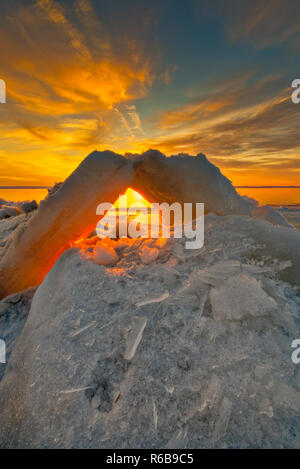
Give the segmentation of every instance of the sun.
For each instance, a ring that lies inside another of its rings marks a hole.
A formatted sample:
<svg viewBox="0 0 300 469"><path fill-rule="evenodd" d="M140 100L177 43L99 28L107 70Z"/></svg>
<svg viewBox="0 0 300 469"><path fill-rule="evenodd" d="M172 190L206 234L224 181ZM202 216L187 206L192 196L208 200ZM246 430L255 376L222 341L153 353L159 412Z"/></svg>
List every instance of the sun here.
<svg viewBox="0 0 300 469"><path fill-rule="evenodd" d="M131 206L136 207L142 206L146 206L150 208L151 206L150 202L140 194L132 188L128 188L125 193L125 194L120 196L114 204L115 209L120 207L120 199L122 201L127 199L127 207Z"/></svg>

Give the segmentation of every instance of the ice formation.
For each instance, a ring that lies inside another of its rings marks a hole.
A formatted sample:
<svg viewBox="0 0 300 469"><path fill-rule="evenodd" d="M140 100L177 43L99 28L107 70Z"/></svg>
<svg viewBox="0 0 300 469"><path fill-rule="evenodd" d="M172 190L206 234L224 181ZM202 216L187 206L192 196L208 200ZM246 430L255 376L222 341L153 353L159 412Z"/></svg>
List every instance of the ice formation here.
<svg viewBox="0 0 300 469"><path fill-rule="evenodd" d="M0 220L15 216L19 215L21 212L21 211L18 207L14 207L6 206L5 205L0 208Z"/></svg>
<svg viewBox="0 0 300 469"><path fill-rule="evenodd" d="M248 274L241 273L232 276L220 286L211 289L210 296L213 317L217 321L239 321L258 316L263 316L275 310L277 306L276 301L267 295L257 280Z"/></svg>
<svg viewBox="0 0 300 469"><path fill-rule="evenodd" d="M300 322L299 314L300 302L296 287L279 279L282 273L291 269L288 261L266 254L253 236L260 225L272 227L267 236L272 236L273 227L266 222L240 216L217 217L212 214L206 216L205 248L193 253L184 250L184 240L119 240L111 242L119 257L115 265L103 266L94 262L93 253L99 243L95 239L83 248L75 247L65 252L57 261L35 293L28 318L11 354L5 375L0 384L0 447L98 448L234 448L299 448L300 381L298 368L291 360L291 344L299 330ZM140 254L146 246L158 249L158 257L147 264L143 263Z"/></svg>
<svg viewBox="0 0 300 469"><path fill-rule="evenodd" d="M151 202L199 202L204 203L206 212L213 212L219 215L235 214L240 215L258 216L276 224L288 225L284 217L272 209L257 206L255 201L240 196L226 177L222 175L219 169L208 161L203 154L192 156L184 154L176 155L168 158L158 151L151 150L141 155L128 155L127 158L109 151L91 153L67 179L63 184L58 184L40 204L38 209L15 234L0 263L0 298L13 293L39 284L61 253L77 240L86 237L95 227L97 222L96 207L101 202L114 203L123 192L130 186L138 190ZM144 258L146 262L150 254L145 251ZM18 209L6 208L1 210L17 210Z"/></svg>

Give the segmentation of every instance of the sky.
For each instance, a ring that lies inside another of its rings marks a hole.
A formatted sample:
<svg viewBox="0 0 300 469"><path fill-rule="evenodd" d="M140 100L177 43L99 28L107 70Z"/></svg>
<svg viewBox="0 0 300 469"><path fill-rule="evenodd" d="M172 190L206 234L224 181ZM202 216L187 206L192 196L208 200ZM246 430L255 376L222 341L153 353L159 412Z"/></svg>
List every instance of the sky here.
<svg viewBox="0 0 300 469"><path fill-rule="evenodd" d="M145 151L153 147L168 155L180 153L203 153L236 185L300 185L300 106L291 101L291 82L300 76L300 0L159 0L44 0L10 1L0 0L0 78L6 82L7 102L0 105L0 186L51 185L66 178L90 151L110 149L120 153Z"/></svg>

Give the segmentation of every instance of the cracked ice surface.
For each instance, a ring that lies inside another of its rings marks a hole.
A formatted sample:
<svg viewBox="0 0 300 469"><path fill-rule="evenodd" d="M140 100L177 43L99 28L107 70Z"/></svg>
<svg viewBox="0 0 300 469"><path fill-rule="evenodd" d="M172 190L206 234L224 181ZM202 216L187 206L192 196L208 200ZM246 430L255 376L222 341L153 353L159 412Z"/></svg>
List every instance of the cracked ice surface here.
<svg viewBox="0 0 300 469"><path fill-rule="evenodd" d="M234 216L220 217L209 215L206 219L205 247L199 251L184 251L184 239L159 244L154 240L119 241L111 242L118 256L117 264L104 266L93 261L96 247L90 246L85 254L75 248L65 251L35 293L29 316L13 352L5 375L0 384L1 446L26 447L179 448L242 447L299 447L300 381L298 367L291 362L291 342L298 336L300 302L296 287L282 280L294 278L294 272L287 259L297 260L297 254L284 256L284 250L276 249L264 231L273 234L267 223ZM157 248L158 253L149 264L143 263L141 254L146 248Z"/></svg>

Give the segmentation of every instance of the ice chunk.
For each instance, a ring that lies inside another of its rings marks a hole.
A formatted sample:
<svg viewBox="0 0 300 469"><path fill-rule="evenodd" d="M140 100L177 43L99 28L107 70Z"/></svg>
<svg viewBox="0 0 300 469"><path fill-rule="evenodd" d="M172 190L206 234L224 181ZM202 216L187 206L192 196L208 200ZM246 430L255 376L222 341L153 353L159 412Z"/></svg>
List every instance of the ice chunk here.
<svg viewBox="0 0 300 469"><path fill-rule="evenodd" d="M251 275L259 275L265 273L269 273L273 272L273 268L271 266L265 265L267 266L262 266L255 264L242 264L242 267L243 271L248 273Z"/></svg>
<svg viewBox="0 0 300 469"><path fill-rule="evenodd" d="M205 292L200 302L199 311L199 318L200 320L203 314L205 305L208 297L208 293L206 292Z"/></svg>
<svg viewBox="0 0 300 469"><path fill-rule="evenodd" d="M175 432L175 433L167 443L164 449L183 449L186 447L187 437L187 428L185 427Z"/></svg>
<svg viewBox="0 0 300 469"><path fill-rule="evenodd" d="M136 303L136 307L139 307L154 303L158 303L163 301L169 297L169 292L166 291L161 295L157 297L153 298L150 298Z"/></svg>
<svg viewBox="0 0 300 469"><path fill-rule="evenodd" d="M256 250L255 255L260 257L267 256L278 259L280 261L292 261L292 265L284 270L279 276L286 281L300 286L300 252L299 248L300 242L300 231L289 229L283 227L271 225L263 220L255 219L248 219L247 230L245 230L246 225L240 217L236 217L236 230L242 225L241 231L246 232L255 242Z"/></svg>
<svg viewBox="0 0 300 469"><path fill-rule="evenodd" d="M263 219L269 222L274 225L285 226L285 227L294 228L288 222L284 216L270 206L263 205L261 206L257 206L251 209L251 215L254 217Z"/></svg>
<svg viewBox="0 0 300 469"><path fill-rule="evenodd" d="M126 348L124 357L128 360L132 360L136 352L138 346L142 338L143 332L147 322L147 318L142 316L140 317L136 317L135 320L134 324L132 326L131 330L128 335L126 343Z"/></svg>
<svg viewBox="0 0 300 469"><path fill-rule="evenodd" d="M140 253L141 260L144 264L148 264L155 261L158 257L159 253L159 251L156 247L152 248L144 245Z"/></svg>
<svg viewBox="0 0 300 469"><path fill-rule="evenodd" d="M94 253L94 257L93 257L95 262L100 265L110 265L115 264L118 260L118 256L114 248L102 244L95 246Z"/></svg>
<svg viewBox="0 0 300 469"><path fill-rule="evenodd" d="M96 321L92 321L92 322L75 331L74 330L71 334L70 332L70 337L76 337L83 332L91 327L93 327L96 323Z"/></svg>
<svg viewBox="0 0 300 469"><path fill-rule="evenodd" d="M220 400L221 396L221 384L219 378L215 375L213 375L209 383L208 387L204 393L204 394L199 410L201 412L205 410L207 408L213 409L217 404Z"/></svg>
<svg viewBox="0 0 300 469"><path fill-rule="evenodd" d="M37 204L36 200L32 200L31 202L29 201L23 202L20 207L23 212L27 214L37 209L38 208L38 204Z"/></svg>
<svg viewBox="0 0 300 469"><path fill-rule="evenodd" d="M211 290L210 297L214 319L218 321L229 320L242 320L246 318L264 315L276 309L277 305L274 299L270 297L266 294L257 280L247 274L241 273L230 278L222 285Z"/></svg>
<svg viewBox="0 0 300 469"><path fill-rule="evenodd" d="M90 387L83 387L79 388L75 388L66 390L62 390L58 392L61 394L68 394L80 392L90 389Z"/></svg>
<svg viewBox="0 0 300 469"><path fill-rule="evenodd" d="M221 404L218 417L215 426L213 437L213 441L216 442L218 441L226 435L227 430L232 410L232 402L226 397L224 397Z"/></svg>
<svg viewBox="0 0 300 469"><path fill-rule="evenodd" d="M155 400L152 396L152 401L153 415L153 419L154 427L155 431L157 431L158 419L157 407L156 406Z"/></svg>
<svg viewBox="0 0 300 469"><path fill-rule="evenodd" d="M230 277L240 272L241 272L241 262L234 260L224 261L218 262L211 266L207 267L192 273L189 278L190 285L191 283L196 289L199 284L204 284L212 286L218 286L225 281Z"/></svg>
<svg viewBox="0 0 300 469"><path fill-rule="evenodd" d="M283 382L279 382L277 386L274 395L273 399L274 403L278 406L284 406L293 409L297 411L300 410L300 392Z"/></svg>
<svg viewBox="0 0 300 469"><path fill-rule="evenodd" d="M2 206L2 207L0 210L0 220L15 216L16 216L21 214L21 210L17 207Z"/></svg>
<svg viewBox="0 0 300 469"><path fill-rule="evenodd" d="M263 398L259 405L259 413L265 415L266 415L270 418L274 417L272 416L274 415L272 406L270 400L266 397L264 398Z"/></svg>

